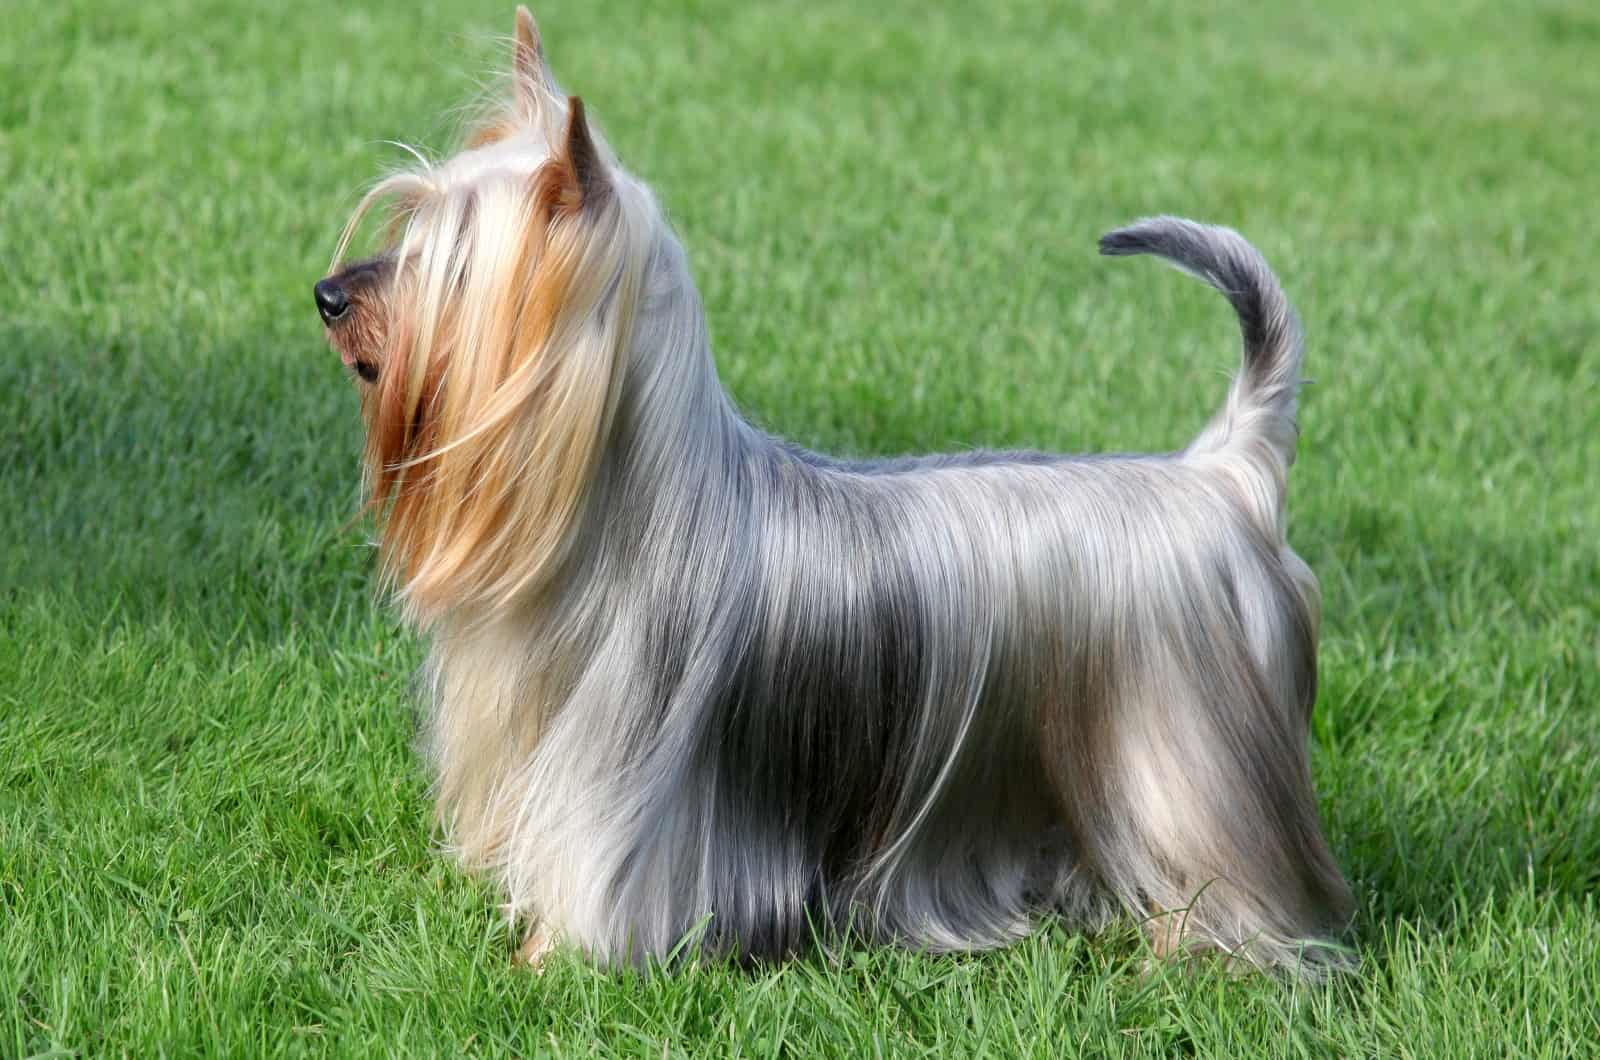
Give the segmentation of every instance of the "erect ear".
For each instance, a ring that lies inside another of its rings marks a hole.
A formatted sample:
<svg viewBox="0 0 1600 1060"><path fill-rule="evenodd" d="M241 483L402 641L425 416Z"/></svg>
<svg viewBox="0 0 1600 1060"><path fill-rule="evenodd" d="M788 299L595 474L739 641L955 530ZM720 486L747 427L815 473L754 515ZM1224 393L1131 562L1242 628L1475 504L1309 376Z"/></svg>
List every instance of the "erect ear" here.
<svg viewBox="0 0 1600 1060"><path fill-rule="evenodd" d="M515 89L521 102L532 102L538 92L554 92L555 83L544 56L540 34L532 15L526 6L517 5L515 17L514 57Z"/></svg>
<svg viewBox="0 0 1600 1060"><path fill-rule="evenodd" d="M543 171L544 193L553 213L571 213L605 195L609 189L600 155L586 120L584 106L580 97L573 96L568 99L568 121L562 146Z"/></svg>

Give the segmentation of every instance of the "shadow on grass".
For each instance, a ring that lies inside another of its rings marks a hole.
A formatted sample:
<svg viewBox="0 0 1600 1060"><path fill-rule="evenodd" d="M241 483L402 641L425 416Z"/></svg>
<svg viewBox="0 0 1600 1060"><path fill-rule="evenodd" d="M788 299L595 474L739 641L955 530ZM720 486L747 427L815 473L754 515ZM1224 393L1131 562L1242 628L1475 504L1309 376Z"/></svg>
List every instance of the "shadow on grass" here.
<svg viewBox="0 0 1600 1060"><path fill-rule="evenodd" d="M172 622L198 641L227 637L277 638L293 624L317 626L330 612L372 606L367 584L371 558L361 530L346 525L357 508L359 432L354 396L335 359L312 360L310 339L289 358L274 358L255 345L223 344L185 358L137 343L90 350L67 338L16 329L0 333L0 342L19 353L0 362L0 463L5 503L0 505L0 531L12 546L2 574L12 604L36 599L95 628L106 623Z"/></svg>

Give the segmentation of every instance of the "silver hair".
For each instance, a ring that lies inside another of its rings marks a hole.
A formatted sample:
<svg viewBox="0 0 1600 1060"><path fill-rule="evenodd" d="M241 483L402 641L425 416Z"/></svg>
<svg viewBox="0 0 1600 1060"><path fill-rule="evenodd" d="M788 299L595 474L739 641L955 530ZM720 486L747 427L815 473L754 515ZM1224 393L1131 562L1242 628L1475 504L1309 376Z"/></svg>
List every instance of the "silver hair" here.
<svg viewBox="0 0 1600 1060"><path fill-rule="evenodd" d="M1168 217L1146 219L1102 238L1105 255L1154 254L1210 283L1231 301L1243 327L1243 363L1222 408L1188 448L1170 454L1073 456L1005 451L854 461L823 456L766 435L741 417L719 382L685 255L647 188L623 171L554 82L521 12L514 105L459 157L397 178L407 200L381 311L382 351L346 354L383 377L369 388L369 429L401 439L372 449L375 476L410 470L380 498L388 570L429 643L424 736L449 837L465 862L496 880L511 911L607 964L666 958L688 937L703 952L782 959L823 938L850 937L939 951L979 950L1017 940L1048 914L1093 929L1121 910L1149 923L1157 950L1218 949L1257 966L1315 974L1333 964L1351 899L1320 827L1307 754L1320 608L1317 580L1285 542L1284 490L1295 451L1301 339L1294 313L1262 256L1234 231ZM558 253L568 271L555 280L530 259ZM539 298L540 283L582 294Z"/></svg>

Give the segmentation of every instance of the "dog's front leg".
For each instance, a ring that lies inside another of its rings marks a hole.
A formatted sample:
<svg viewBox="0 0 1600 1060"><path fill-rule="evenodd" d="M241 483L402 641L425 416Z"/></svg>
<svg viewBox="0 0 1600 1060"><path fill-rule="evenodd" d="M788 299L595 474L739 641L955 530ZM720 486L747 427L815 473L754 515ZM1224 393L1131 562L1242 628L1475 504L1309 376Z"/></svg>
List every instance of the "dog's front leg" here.
<svg viewBox="0 0 1600 1060"><path fill-rule="evenodd" d="M541 920L534 923L517 952L515 959L516 963L526 964L536 972L542 972L543 963L547 955L555 949L558 943L558 933L547 923Z"/></svg>

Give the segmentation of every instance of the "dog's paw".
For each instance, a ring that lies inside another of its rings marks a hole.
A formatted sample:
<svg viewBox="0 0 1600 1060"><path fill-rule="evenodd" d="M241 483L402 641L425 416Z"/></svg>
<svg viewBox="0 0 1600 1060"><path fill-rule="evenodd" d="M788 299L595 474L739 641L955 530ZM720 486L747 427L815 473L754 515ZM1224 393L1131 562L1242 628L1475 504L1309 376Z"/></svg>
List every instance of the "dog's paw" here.
<svg viewBox="0 0 1600 1060"><path fill-rule="evenodd" d="M558 941L556 931L541 921L533 927L516 953L515 962L529 967L537 973L542 973L545 958L556 949Z"/></svg>

